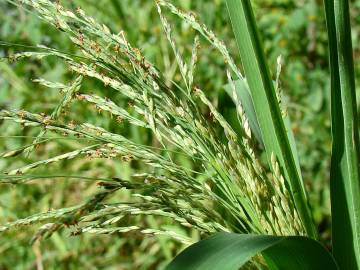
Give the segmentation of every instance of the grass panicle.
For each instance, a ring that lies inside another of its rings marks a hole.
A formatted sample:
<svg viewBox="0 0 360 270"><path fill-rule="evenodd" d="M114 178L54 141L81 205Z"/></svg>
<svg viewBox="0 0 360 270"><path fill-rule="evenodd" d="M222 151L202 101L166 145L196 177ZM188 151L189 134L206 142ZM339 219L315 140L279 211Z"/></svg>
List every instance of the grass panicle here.
<svg viewBox="0 0 360 270"><path fill-rule="evenodd" d="M79 8L75 11L67 10L58 3L47 0L22 0L21 5L32 10L43 20L57 28L69 37L79 48L77 56L42 47L32 52L20 52L8 57L12 62L25 57L56 57L64 62L76 76L72 84L36 80L44 86L57 89L63 97L51 115L20 110L0 110L0 119L18 123L23 126L41 129L32 146L42 143L46 134L79 139L81 147L69 152L10 170L1 177L1 182L17 184L32 178L30 172L40 167L67 159L82 158L106 158L121 162L130 162L136 160L144 165L145 169L127 179L114 178L107 181L98 181L99 188L104 189L81 205L39 214L3 225L2 231L35 223L44 224L34 237L38 239L63 227L70 227L75 235L86 232L100 234L135 231L148 235L165 235L187 244L193 242L190 238L179 234L175 231L140 227L134 224L118 225L129 216L164 216L183 226L193 228L204 234L219 232L258 233L276 235L305 235L304 225L293 201L276 157L272 157L272 171L265 170L255 153L250 127L229 72L228 76L243 132L239 135L220 113L200 87L194 87L194 72L197 61L200 41L196 36L189 64L183 60L171 34L170 25L162 11L163 6L178 15L195 29L221 53L228 68L239 78L243 78L223 42L191 15L180 11L170 3L163 1L156 2L166 36L174 52L185 87L173 83L169 86L160 71L146 59L140 49L131 46L123 32L114 34L108 28L89 17ZM126 124L149 130L155 138L153 145L135 143L121 134L90 123L77 123L71 119L71 104L80 104L96 111L104 111L103 117L113 119L116 125ZM106 198L123 189L130 189L134 202L107 203ZM103 85L97 95L82 89L83 82L89 79L96 80ZM180 165L173 157L172 152L180 153L190 161L191 166ZM116 95L121 95L129 101L128 107L117 103ZM28 148L21 148L18 155ZM18 1L9 1L19 5ZM63 115L65 109L67 116Z"/></svg>

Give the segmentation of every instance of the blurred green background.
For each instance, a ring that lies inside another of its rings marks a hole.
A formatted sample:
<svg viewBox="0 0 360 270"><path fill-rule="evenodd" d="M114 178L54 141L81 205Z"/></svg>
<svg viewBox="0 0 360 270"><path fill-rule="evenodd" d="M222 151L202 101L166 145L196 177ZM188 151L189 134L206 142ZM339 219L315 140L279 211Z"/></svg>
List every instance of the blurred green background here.
<svg viewBox="0 0 360 270"><path fill-rule="evenodd" d="M322 1L310 0L254 0L256 15L271 69L275 73L277 56L282 55L284 60L281 83L288 112L296 139L302 169L315 219L323 240L329 244L330 231L329 174L330 150L329 80L327 48L327 39ZM0 270L5 269L162 269L177 252L182 246L164 237L145 237L139 234L91 235L70 236L66 231L56 233L49 239L31 246L29 242L37 226L27 229L2 233L0 239ZM173 54L162 31L160 21L152 0L72 0L59 2L68 7L74 9L79 6L92 16L115 32L124 30L129 41L144 52L147 57L163 72L168 80L180 81L180 75L176 67ZM40 77L52 81L68 83L74 76L63 63L52 57L41 61L28 59L14 63L0 61L0 108L21 108L35 112L51 112L59 100L59 92L37 85L31 80ZM2 185L0 189L0 224L36 213L76 204L95 192L95 184L63 178L59 180L44 180L16 186ZM32 50L27 47L41 44L74 53L76 49L67 37L40 20L33 14L0 1L0 40L12 45L0 45L0 57L19 51ZM194 82L200 86L227 117L231 117L232 106L224 96L222 86L226 83L225 64L211 46L202 41ZM138 164L105 160L76 159L71 161L64 161L48 168L39 168L35 174L67 175L75 174L92 177L123 177L131 174ZM185 10L195 12L199 18L223 40L237 61L235 44L231 31L224 1L218 0L193 1L189 0L170 1ZM40 159L73 150L79 141L59 139L40 146L29 156L23 155L0 160L0 172ZM149 136L140 136L138 131L89 110L84 106L75 105L69 111L77 120L91 122L115 132L121 132L137 142L150 140ZM38 131L3 122L1 123L0 154L29 143ZM194 34L186 24L170 14L166 14L174 29L175 38L184 55L190 56ZM352 29L357 83L360 79L359 68L360 0L351 2ZM155 227L171 226L164 220L147 218L140 220L131 220L130 223L145 223ZM102 85L88 80L83 88L100 92ZM118 195L122 199L128 198L129 194L123 192ZM119 103L125 105L125 101L119 99Z"/></svg>

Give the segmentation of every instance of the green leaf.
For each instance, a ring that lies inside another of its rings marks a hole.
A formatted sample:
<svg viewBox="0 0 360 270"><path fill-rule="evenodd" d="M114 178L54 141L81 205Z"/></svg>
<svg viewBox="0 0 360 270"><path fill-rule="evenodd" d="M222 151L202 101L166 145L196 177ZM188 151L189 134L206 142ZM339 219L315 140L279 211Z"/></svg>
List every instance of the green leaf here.
<svg viewBox="0 0 360 270"><path fill-rule="evenodd" d="M308 205L306 194L301 175L296 164L296 154L292 149L289 137L283 120L273 84L266 61L251 5L249 0L226 0L227 5L231 20L239 51L246 77L250 90L266 151L269 163L273 152L279 161L281 168L290 187L294 202L305 229L308 236L316 238L317 234Z"/></svg>
<svg viewBox="0 0 360 270"><path fill-rule="evenodd" d="M325 0L325 5L330 54L331 86L331 101L332 135L333 140L330 179L331 202L332 214L332 231L333 253L341 269L360 269L360 196L359 149L358 120L357 115L354 73L351 38L351 30L349 16L349 3L345 0L339 0L335 1Z"/></svg>
<svg viewBox="0 0 360 270"><path fill-rule="evenodd" d="M338 269L336 264L330 253L318 242L310 238L298 236L288 236L284 237L276 236L227 233L220 233L209 238L193 244L182 252L167 266L166 270L210 270L214 269L229 270L237 270L250 260L255 255L262 253L270 269L280 269L303 270L319 269L334 270Z"/></svg>
<svg viewBox="0 0 360 270"><path fill-rule="evenodd" d="M248 85L247 86L246 80L236 80L235 82L234 80L235 88L236 92L241 102L241 104L245 112L246 116L248 119L251 130L255 137L262 146L263 144L263 140L262 138L260 129L256 115L253 102L251 96ZM233 100L235 104L235 106L237 101L233 98L231 86L227 83L224 87L224 88L227 93Z"/></svg>

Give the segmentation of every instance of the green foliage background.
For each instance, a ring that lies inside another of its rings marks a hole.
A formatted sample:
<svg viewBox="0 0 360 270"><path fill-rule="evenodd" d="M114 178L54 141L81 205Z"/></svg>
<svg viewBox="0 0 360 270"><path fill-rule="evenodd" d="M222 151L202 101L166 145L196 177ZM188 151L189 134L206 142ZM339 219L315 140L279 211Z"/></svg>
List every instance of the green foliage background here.
<svg viewBox="0 0 360 270"><path fill-rule="evenodd" d="M313 212L323 240L330 241L330 207L328 186L330 154L329 75L324 12L322 8L322 1L312 0L255 0L255 5L258 22L272 71L276 70L276 60L279 55L283 56L284 62L281 83L286 104L298 146L300 161ZM181 245L163 237L147 237L134 233L107 235L90 235L71 236L66 232L56 233L49 239L31 246L29 242L37 227L30 230L4 232L0 238L0 269L39 269L41 260L44 269L161 269L181 249ZM80 6L89 14L116 32L124 30L129 41L140 49L161 70L165 70L167 80L180 81L180 75L176 67L173 54L163 33L153 0L73 0L61 1L63 5L73 8ZM32 79L41 77L51 81L66 82L75 76L60 62L51 58L40 61L22 61L12 64L4 61L0 62L0 108L21 108L35 112L52 111L59 99L59 93L33 83ZM44 180L15 187L3 184L0 189L0 224L39 212L45 212L50 209L74 205L94 192L96 185L63 178L56 180ZM4 56L31 46L41 44L68 52L75 52L74 46L65 36L41 21L35 16L2 1L0 7L0 56ZM223 61L209 45L201 46L195 81L219 107L229 121L235 116L235 110L226 96L222 87L226 82ZM76 159L59 163L48 171L46 167L36 170L37 175L81 175L91 177L125 177L131 174L132 169L142 165L116 160L104 160ZM210 1L177 0L173 3L185 10L191 10L235 52L236 48L224 2L220 0ZM137 142L152 142L150 133L117 123L108 117L102 117L87 108L76 105L70 110L79 120L84 120L124 134ZM10 168L15 168L35 160L40 155L44 158L73 149L79 141L61 139L39 147L33 154L0 159L0 171ZM26 128L22 130L14 124L0 123L0 152L4 153L31 142L36 132ZM169 15L173 26L176 39L185 56L190 56L193 35L189 28L176 18ZM360 30L359 23L360 1L356 0L352 4L353 39L357 82L360 78L358 57L360 50L359 40ZM172 225L165 219L148 218L144 220L136 220L132 222L146 222L154 227L165 228ZM84 87L95 91L103 86L90 80ZM195 240L200 237L194 232L184 232L178 227L180 233L190 234ZM125 200L129 197L126 191L120 193L118 199ZM121 104L126 105L126 100L117 100ZM10 137L21 133L25 137ZM180 163L188 161L179 156Z"/></svg>

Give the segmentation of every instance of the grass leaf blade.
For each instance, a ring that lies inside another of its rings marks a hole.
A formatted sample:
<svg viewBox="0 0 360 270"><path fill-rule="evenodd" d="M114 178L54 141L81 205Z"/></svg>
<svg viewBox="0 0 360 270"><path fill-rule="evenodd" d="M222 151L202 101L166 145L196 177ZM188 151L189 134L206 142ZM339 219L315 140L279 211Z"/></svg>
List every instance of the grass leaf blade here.
<svg viewBox="0 0 360 270"><path fill-rule="evenodd" d="M332 149L330 191L331 189L332 229L333 253L339 264L342 269L360 269L360 192L359 153L359 139L358 130L353 58L352 56L351 31L349 16L349 4L347 0L343 0L335 1L325 0L325 8L329 41L330 59L331 81L331 101L332 135L333 142Z"/></svg>
<svg viewBox="0 0 360 270"><path fill-rule="evenodd" d="M315 228L308 205L305 190L302 179L297 168L295 154L292 150L284 123L274 87L266 62L251 5L249 0L226 0L227 5L242 62L253 100L258 121L261 129L268 160L270 160L272 152L278 158L287 180L290 186L295 204L308 236L315 238L317 234Z"/></svg>
<svg viewBox="0 0 360 270"><path fill-rule="evenodd" d="M270 269L283 269L302 270L321 269L334 270L338 269L336 264L330 253L318 242L309 238L296 236L283 237L264 235L238 234L230 233L220 233L201 241L189 247L182 252L167 266L166 270L181 270L179 269L196 270L204 269L211 270L215 269L230 270L237 270L250 260L254 255L262 253L269 265Z"/></svg>

